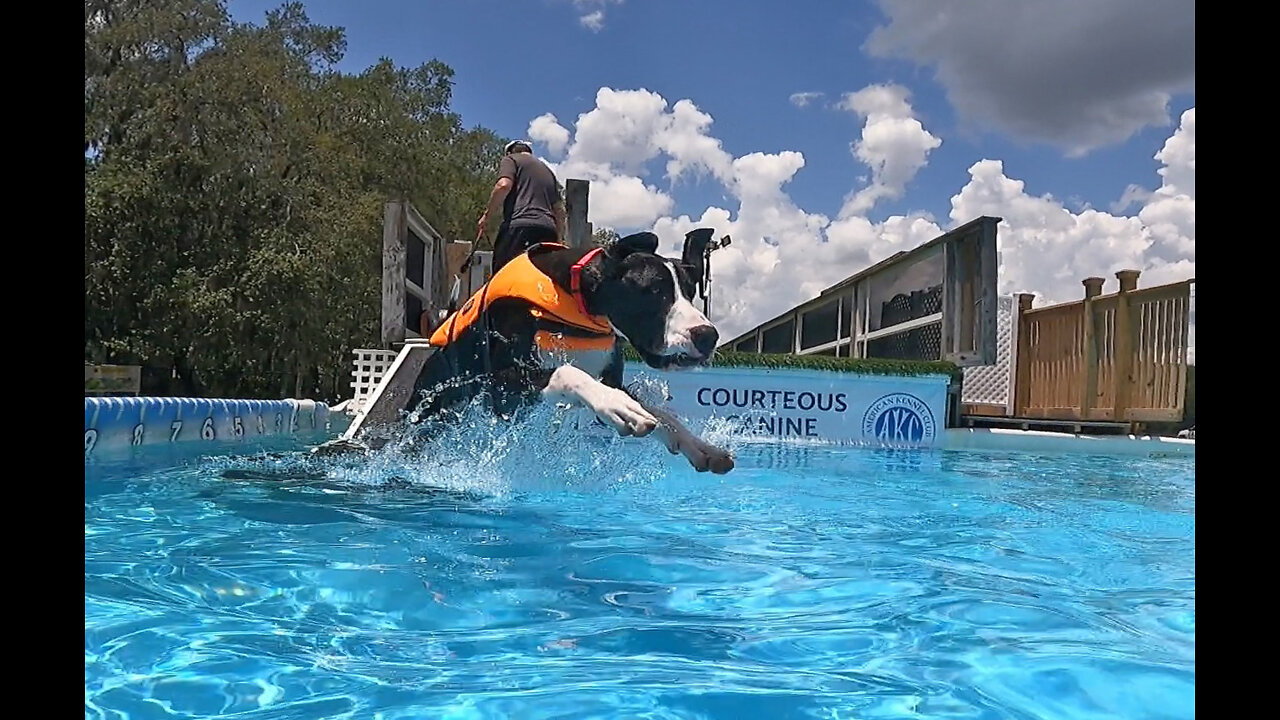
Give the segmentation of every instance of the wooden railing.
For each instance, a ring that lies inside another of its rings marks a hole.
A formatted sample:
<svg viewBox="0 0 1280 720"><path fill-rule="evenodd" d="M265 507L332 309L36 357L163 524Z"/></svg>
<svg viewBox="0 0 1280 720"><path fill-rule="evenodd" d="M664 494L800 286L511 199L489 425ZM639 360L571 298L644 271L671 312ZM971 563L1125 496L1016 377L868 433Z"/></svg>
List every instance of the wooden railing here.
<svg viewBox="0 0 1280 720"><path fill-rule="evenodd" d="M1191 280L1141 290L1137 289L1138 270L1118 271L1119 292L1102 296L1103 277L1085 278L1085 299L1032 310L1033 294L1019 294L1014 413L1016 417L1129 422L1177 422L1183 419L1187 373Z"/></svg>

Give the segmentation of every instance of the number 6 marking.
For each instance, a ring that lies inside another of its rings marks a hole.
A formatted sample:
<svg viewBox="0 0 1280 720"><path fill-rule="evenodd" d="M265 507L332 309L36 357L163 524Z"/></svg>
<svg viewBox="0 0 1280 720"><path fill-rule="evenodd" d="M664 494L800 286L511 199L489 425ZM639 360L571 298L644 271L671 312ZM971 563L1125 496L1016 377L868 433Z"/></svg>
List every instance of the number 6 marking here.
<svg viewBox="0 0 1280 720"><path fill-rule="evenodd" d="M211 441L216 438L216 434L212 417L208 417L202 425L201 432L201 436L204 440Z"/></svg>

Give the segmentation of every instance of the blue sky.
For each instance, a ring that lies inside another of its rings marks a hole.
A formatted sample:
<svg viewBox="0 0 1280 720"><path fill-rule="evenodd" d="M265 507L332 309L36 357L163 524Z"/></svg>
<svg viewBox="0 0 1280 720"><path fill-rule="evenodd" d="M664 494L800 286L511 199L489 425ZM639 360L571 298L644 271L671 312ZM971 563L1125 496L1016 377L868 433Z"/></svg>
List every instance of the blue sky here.
<svg viewBox="0 0 1280 720"><path fill-rule="evenodd" d="M922 3L909 0L799 0L784 4L713 0L436 0L311 0L304 3L312 21L345 27L349 46L342 69L357 72L385 56L404 67L437 58L457 71L454 106L467 125L483 125L511 138L531 136L530 121L549 112L570 137L560 153L539 139L538 153L571 175L591 167L593 223L656 230L667 241L698 222L715 224L743 239L742 257L725 258L725 272L748 286L726 304L736 325L760 320L763 313L780 310L905 244L917 244L978 212L1002 215L1002 290L1033 290L1050 300L1073 299L1085 273L1112 277L1117 264L1135 264L1163 282L1194 275L1194 0L1077 0L991 0L981 3ZM713 122L681 135L627 134L629 122L666 122L676 101L688 100ZM851 153L851 144L875 136L882 142L867 153L902 182L851 210L845 200L874 180L871 166ZM797 257L810 255L805 243L833 255L804 287L788 287ZM579 133L578 117L594 111L601 88L630 93L593 130ZM893 107L875 129L872 116L839 106L845 96L874 86L893 88L887 96L864 96L862 107ZM235 19L258 22L274 2L231 0ZM703 144L683 157L692 170L672 180L663 169L689 139ZM610 151L637 143L661 146L637 163ZM771 260L752 250L756 240L784 250ZM798 93L822 93L802 108L791 97ZM979 177L970 170L983 161L1000 163L998 173L989 164ZM1187 178L1190 182L1160 190L1174 174ZM762 157L741 167L729 163L754 153ZM658 95L666 107L660 112L643 102ZM1172 196L1181 204L1148 207ZM1157 160L1167 141L1177 146ZM789 151L804 156L798 170ZM611 190L597 184L624 179ZM1137 201L1121 208L1126 192ZM777 300L761 303L760 291Z"/></svg>

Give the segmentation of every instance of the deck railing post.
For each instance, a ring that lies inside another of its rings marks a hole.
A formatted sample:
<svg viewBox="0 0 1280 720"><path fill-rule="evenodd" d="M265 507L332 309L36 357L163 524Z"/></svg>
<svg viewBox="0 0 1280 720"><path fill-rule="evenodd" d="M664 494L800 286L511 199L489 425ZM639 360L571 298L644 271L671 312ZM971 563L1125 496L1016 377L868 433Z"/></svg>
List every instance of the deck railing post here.
<svg viewBox="0 0 1280 720"><path fill-rule="evenodd" d="M403 343L406 335L404 284L406 258L407 212L407 202L399 200L385 202L383 233L381 298L381 349L392 349Z"/></svg>
<svg viewBox="0 0 1280 720"><path fill-rule="evenodd" d="M591 240L591 230L588 220L589 181L571 178L565 181L566 227L565 233L568 237L564 240L567 245L574 248L586 248L590 246Z"/></svg>
<svg viewBox="0 0 1280 720"><path fill-rule="evenodd" d="M1014 387L1014 417L1020 417L1024 415L1029 405L1031 377L1030 369L1031 365L1029 322L1025 314L1031 310L1035 295L1031 293L1020 293L1016 296L1017 302L1014 324L1016 335L1014 363L1015 380Z"/></svg>
<svg viewBox="0 0 1280 720"><path fill-rule="evenodd" d="M1133 368L1133 351L1137 326L1133 321L1130 295L1137 287L1137 281L1140 274L1139 270L1122 270L1115 273L1120 285L1116 306L1115 327L1114 389L1115 405L1114 421L1126 422L1134 387Z"/></svg>
<svg viewBox="0 0 1280 720"><path fill-rule="evenodd" d="M1082 336L1083 346L1082 350L1084 381L1082 385L1080 404L1081 419L1088 420L1090 416L1097 398L1098 360L1098 352L1094 318L1094 298L1101 294L1105 279L1100 277L1090 277L1082 280L1085 290L1085 297L1082 306Z"/></svg>

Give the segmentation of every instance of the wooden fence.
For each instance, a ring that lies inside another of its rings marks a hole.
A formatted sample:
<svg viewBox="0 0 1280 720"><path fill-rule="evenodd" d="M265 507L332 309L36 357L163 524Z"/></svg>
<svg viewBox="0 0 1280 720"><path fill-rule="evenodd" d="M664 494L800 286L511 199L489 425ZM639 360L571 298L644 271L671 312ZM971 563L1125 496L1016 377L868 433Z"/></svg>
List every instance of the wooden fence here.
<svg viewBox="0 0 1280 720"><path fill-rule="evenodd" d="M1138 270L1118 271L1119 291L1105 296L1101 293L1105 278L1095 277L1084 279L1085 298L1077 301L1032 310L1033 294L1019 294L1014 403L1014 417L1091 421L1140 422L1177 422L1183 419L1186 392L1191 289L1195 279L1139 290L1137 286Z"/></svg>

